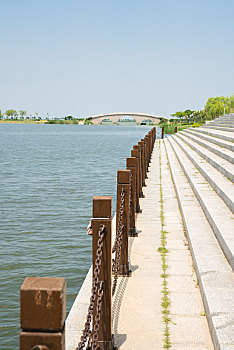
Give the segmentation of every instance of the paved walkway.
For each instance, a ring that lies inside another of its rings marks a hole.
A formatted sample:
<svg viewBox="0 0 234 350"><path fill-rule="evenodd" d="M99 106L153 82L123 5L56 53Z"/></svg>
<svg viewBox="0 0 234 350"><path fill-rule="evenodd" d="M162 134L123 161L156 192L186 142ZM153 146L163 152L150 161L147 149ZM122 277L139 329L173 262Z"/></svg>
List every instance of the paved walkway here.
<svg viewBox="0 0 234 350"><path fill-rule="evenodd" d="M162 227L161 216L160 185L164 215L164 229L167 233L167 247L168 251L166 259L168 277L167 277L170 305L169 339L173 350L195 350L213 349L202 302L185 236L181 218L167 160L164 143L157 141L152 156L152 160L146 183L147 187L144 187L145 198L140 201L143 212L137 215L136 225L140 236L130 239L130 262L133 273L131 277L119 278L117 291L113 301L113 331L116 346L121 346L121 350L163 349L165 340L165 325L163 318L161 302L163 285L161 256L158 250L161 244L161 233ZM160 177L160 162L161 164L161 180Z"/></svg>

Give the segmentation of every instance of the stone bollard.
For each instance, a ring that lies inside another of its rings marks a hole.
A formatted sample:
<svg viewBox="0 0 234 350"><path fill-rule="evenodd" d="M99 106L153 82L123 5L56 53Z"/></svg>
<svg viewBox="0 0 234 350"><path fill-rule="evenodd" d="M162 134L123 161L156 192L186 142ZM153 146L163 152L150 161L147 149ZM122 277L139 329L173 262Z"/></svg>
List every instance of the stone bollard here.
<svg viewBox="0 0 234 350"><path fill-rule="evenodd" d="M150 148L149 143L150 139L149 141L149 136L147 135L145 136L146 146L146 158L147 162L146 160L147 172L150 171L148 170L150 161Z"/></svg>
<svg viewBox="0 0 234 350"><path fill-rule="evenodd" d="M100 257L101 261L101 265L97 267L100 271L98 276L99 282L99 289L101 284L103 285L103 293L100 312L100 315L97 315L97 298L94 305L93 318L93 323L92 336L94 336L96 327L95 326L96 319L100 316L99 327L97 334L98 339L97 346L102 350L113 350L112 321L112 249L112 196L93 196L93 216L92 220L93 240L92 258L93 264L93 279L95 275L95 262L97 258L97 254L100 228L104 225L104 235L102 248L102 253Z"/></svg>
<svg viewBox="0 0 234 350"><path fill-rule="evenodd" d="M120 260L119 271L118 275L125 276L129 276L128 248L128 239L130 224L130 178L131 170L117 170L117 192L116 215L116 230L117 230L120 217L122 217L122 223L123 227L122 232L122 244L120 256ZM124 203L122 203L123 207L122 209L122 213L120 213L121 207L121 202L122 190L124 194Z"/></svg>
<svg viewBox="0 0 234 350"><path fill-rule="evenodd" d="M138 161L139 167L138 166L139 175L139 196L140 198L144 198L143 192L142 189L142 182L143 184L142 177L142 164L141 147L138 145L134 145L133 148L133 150L136 150L137 152L135 156L136 157L138 158L139 162Z"/></svg>
<svg viewBox="0 0 234 350"><path fill-rule="evenodd" d="M162 127L162 132L161 139L164 139L164 127Z"/></svg>
<svg viewBox="0 0 234 350"><path fill-rule="evenodd" d="M152 128L153 132L153 142L155 142L156 136L156 127L154 127Z"/></svg>
<svg viewBox="0 0 234 350"><path fill-rule="evenodd" d="M152 146L153 142L152 141L152 133L150 130L148 134L149 138L149 142L150 154L150 158L151 160Z"/></svg>
<svg viewBox="0 0 234 350"><path fill-rule="evenodd" d="M64 327L66 314L66 280L62 278L32 277L26 277L20 289L20 302L21 306L20 311L20 322L22 330L20 334L20 350L42 349L45 350L65 350L65 331Z"/></svg>
<svg viewBox="0 0 234 350"><path fill-rule="evenodd" d="M145 186L145 156L144 147L144 143L143 141L139 141L138 144L140 148L141 152L141 164L142 180L142 187Z"/></svg>
<svg viewBox="0 0 234 350"><path fill-rule="evenodd" d="M144 142L144 166L145 172L144 170L145 174L145 179L149 178L147 176L147 143L145 138L140 140Z"/></svg>
<svg viewBox="0 0 234 350"><path fill-rule="evenodd" d="M141 197L142 191L141 181L140 168L139 151L138 149L134 149L132 150L131 151L131 157L135 157L137 160L137 165L136 170L137 168L136 177L136 194L138 199L137 200L137 205L139 202L139 198ZM138 211L138 206L136 211L137 213Z"/></svg>
<svg viewBox="0 0 234 350"><path fill-rule="evenodd" d="M129 235L132 236L136 236L135 218L136 208L136 166L137 166L135 157L130 157L126 159L126 164L127 170L130 170L132 174L131 194L130 203L130 222ZM138 206L139 204L139 197L138 199Z"/></svg>

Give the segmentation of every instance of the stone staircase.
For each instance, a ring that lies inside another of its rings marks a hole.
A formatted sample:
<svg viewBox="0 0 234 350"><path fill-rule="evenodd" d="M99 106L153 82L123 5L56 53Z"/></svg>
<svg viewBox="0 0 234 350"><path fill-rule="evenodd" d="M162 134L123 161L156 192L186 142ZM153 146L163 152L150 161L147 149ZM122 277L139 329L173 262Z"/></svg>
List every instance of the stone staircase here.
<svg viewBox="0 0 234 350"><path fill-rule="evenodd" d="M234 349L234 277L233 273L234 265L234 185L234 114L221 117L209 124L198 128L191 128L165 139L165 146L174 183L194 264L212 337L215 349L224 350Z"/></svg>

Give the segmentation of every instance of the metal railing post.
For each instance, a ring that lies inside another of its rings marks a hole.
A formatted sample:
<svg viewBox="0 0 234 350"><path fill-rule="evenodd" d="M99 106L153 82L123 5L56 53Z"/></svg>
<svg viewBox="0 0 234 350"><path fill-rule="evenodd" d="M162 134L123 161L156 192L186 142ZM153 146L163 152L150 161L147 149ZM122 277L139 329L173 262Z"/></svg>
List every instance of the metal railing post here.
<svg viewBox="0 0 234 350"><path fill-rule="evenodd" d="M121 196L121 192L124 191L124 199L122 217L122 223L123 227L122 232L122 243L120 255L120 259L119 270L118 275L125 276L129 275L128 249L128 237L130 225L130 182L131 170L117 170L117 195L116 218L116 228L118 228L118 224L120 219Z"/></svg>
<svg viewBox="0 0 234 350"><path fill-rule="evenodd" d="M177 126L175 126L175 133L177 133Z"/></svg>
<svg viewBox="0 0 234 350"><path fill-rule="evenodd" d="M126 164L127 170L130 170L132 174L131 191L131 197L132 197L130 201L130 222L129 235L131 236L135 236L136 234L135 220L136 206L136 169L137 165L136 162L137 162L135 157L130 157L126 159ZM139 198L138 201L139 203Z"/></svg>
<svg viewBox="0 0 234 350"><path fill-rule="evenodd" d="M92 336L95 332L95 322L96 316L100 318L97 346L102 350L113 350L112 321L112 288L111 284L112 280L112 212L112 196L93 196L93 216L92 220L93 240L92 242L93 246L92 252L93 270L93 279L95 274L95 263L97 258L97 254L100 228L104 226L104 233L102 250L101 261L99 276L99 284L103 284L103 294L101 308L99 316L96 314L98 313L97 300L95 301L93 313L93 323Z"/></svg>
<svg viewBox="0 0 234 350"><path fill-rule="evenodd" d="M45 350L65 350L65 331L64 327L66 314L66 280L62 278L34 277L26 277L20 289L20 323L22 330L20 334L20 350L42 349Z"/></svg>

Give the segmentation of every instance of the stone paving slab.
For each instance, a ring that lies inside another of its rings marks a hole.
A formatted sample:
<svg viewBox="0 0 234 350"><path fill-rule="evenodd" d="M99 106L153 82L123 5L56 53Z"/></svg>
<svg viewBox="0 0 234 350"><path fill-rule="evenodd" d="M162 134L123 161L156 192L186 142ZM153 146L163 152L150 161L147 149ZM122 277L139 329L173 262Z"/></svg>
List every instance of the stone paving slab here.
<svg viewBox="0 0 234 350"><path fill-rule="evenodd" d="M202 316L204 308L198 286L195 272L184 229L181 216L179 210L177 198L171 176L166 153L164 146L161 147L162 165L162 185L165 226L165 230L168 232L167 237L167 246L168 250L167 265L169 297L171 303L170 308L170 315L172 321L169 326L171 335L171 349L187 349L191 346L191 349L213 349L213 347L206 317Z"/></svg>
<svg viewBox="0 0 234 350"><path fill-rule="evenodd" d="M140 236L129 238L129 258L132 277L119 277L116 293L113 299L113 331L115 343L122 350L163 349L165 327L162 318L161 298L162 282L161 256L157 250L161 243L160 237L161 229L160 210L161 206L160 199L159 152L159 142L156 142L148 175L147 186L143 188L145 197L140 200L140 204L143 210L142 214L137 214L136 225ZM168 231L168 280L173 318L170 326L172 349L213 349L206 318L200 314L203 307L197 286L190 254L186 242L182 221L167 162L165 149L161 147L163 164L162 171L166 230ZM66 321L66 350L74 350L78 343L84 324L89 302L91 286L91 268L86 278ZM113 219L113 234L115 227L115 219Z"/></svg>
<svg viewBox="0 0 234 350"><path fill-rule="evenodd" d="M187 180L170 144L169 140L165 140L165 144L167 151L171 170L185 227L194 264L204 305L206 312L215 349L220 350L229 350L233 348L234 336L234 324L233 320L234 314L234 277L231 269L225 258L210 226L207 221L203 212ZM183 349L187 349L186 345Z"/></svg>

